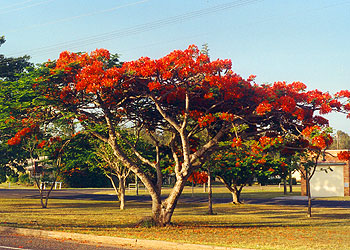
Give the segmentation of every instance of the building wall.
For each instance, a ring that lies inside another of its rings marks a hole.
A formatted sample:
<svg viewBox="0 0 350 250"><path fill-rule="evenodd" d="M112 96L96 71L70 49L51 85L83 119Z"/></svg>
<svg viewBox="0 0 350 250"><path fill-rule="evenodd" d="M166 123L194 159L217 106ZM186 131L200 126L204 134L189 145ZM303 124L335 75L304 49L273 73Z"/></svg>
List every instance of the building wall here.
<svg viewBox="0 0 350 250"><path fill-rule="evenodd" d="M345 164L343 171L344 169L344 196L350 196L350 189L349 185L350 181L350 162L347 162L346 166Z"/></svg>
<svg viewBox="0 0 350 250"><path fill-rule="evenodd" d="M349 185L350 181L350 163L348 160L347 162L341 161L337 158L337 154L341 151L348 151L346 150L327 150L326 152L324 161L320 162L317 168L314 176L312 177L310 182L311 194L312 197L320 197L343 196L350 196L350 189ZM301 196L307 196L306 187L306 182L302 177L301 182ZM333 171L327 170L328 167L330 167ZM324 171L326 168L327 173Z"/></svg>
<svg viewBox="0 0 350 250"><path fill-rule="evenodd" d="M344 196L344 166L321 165L317 167L314 175L310 181L311 197L325 197L340 196Z"/></svg>

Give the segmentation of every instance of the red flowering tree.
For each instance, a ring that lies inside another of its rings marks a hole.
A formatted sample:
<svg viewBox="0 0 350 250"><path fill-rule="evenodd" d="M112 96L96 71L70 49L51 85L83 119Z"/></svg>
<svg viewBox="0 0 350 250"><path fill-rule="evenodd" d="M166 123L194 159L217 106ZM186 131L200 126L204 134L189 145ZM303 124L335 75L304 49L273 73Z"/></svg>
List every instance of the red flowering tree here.
<svg viewBox="0 0 350 250"><path fill-rule="evenodd" d="M318 110L325 113L339 107L329 95L316 91L305 91L305 85L297 82L292 84L280 83L260 86L253 84L254 76L244 79L232 71L230 60L222 60L210 61L208 56L202 53L194 46L183 51L177 50L156 61L146 57L117 66L111 62L109 52L103 49L97 50L89 54L62 52L58 60L46 64L33 87L45 98L50 111L47 115L46 120L60 119L70 123L78 123L87 131L103 142L108 143L117 159L139 177L148 190L152 199L152 218L155 223L162 226L169 224L178 200L189 176L207 161L212 152L220 148L219 142L236 137L247 138L260 137L270 130L282 134L294 134L307 124L321 123L325 120L315 116L314 112ZM162 168L161 159L162 151L165 147L169 149L176 179L174 187L167 198L161 200ZM121 126L132 127L135 134L147 133L154 148L154 154L147 154L137 149L137 142L131 142L119 131ZM238 131L233 129L244 125L246 129ZM160 140L166 136L170 141ZM131 150L133 157L127 155Z"/></svg>
<svg viewBox="0 0 350 250"><path fill-rule="evenodd" d="M336 99L338 103L338 109L347 114L347 118L350 118L350 91L348 90L342 90L335 94ZM349 161L350 159L350 153L347 151L343 151L339 153L338 154L337 156L339 160Z"/></svg>
<svg viewBox="0 0 350 250"><path fill-rule="evenodd" d="M152 198L152 218L157 225L169 224L179 197L189 176L200 166L215 148L222 137L229 132L233 124L242 124L249 120L257 106L255 90L258 86L253 86L250 79L246 80L231 71L231 62L227 60L210 61L207 55L201 54L195 45L183 51L175 51L158 60L143 58L136 61L124 63L122 67L110 67L108 50L96 50L90 54L62 52L57 61L49 62L35 86L47 99L51 106L55 117L81 123L83 127L97 138L110 145L116 157L127 167L137 174L148 190ZM165 145L171 149L176 179L175 185L168 197L164 200L161 199L162 170L160 162L161 146L158 134L169 133L170 141ZM129 158L117 141L125 139L117 127L123 125L133 126L136 135L140 129L152 138L156 154L146 156L136 149L136 145L124 140L129 150L133 151L136 160ZM192 139L207 130L207 138L194 146ZM156 174L151 176L144 166L154 170ZM105 125L105 130L98 129Z"/></svg>
<svg viewBox="0 0 350 250"><path fill-rule="evenodd" d="M262 99L256 111L260 115L271 121L271 129L285 138L285 145L280 152L283 154L287 153L295 159L299 159L299 169L306 181L308 186L308 216L311 216L311 203L309 182L313 175L320 155L332 142L328 120L322 116L331 112L347 112L347 106L340 99L344 97L348 91L344 91L332 97L328 92L322 92L316 89L308 91L303 83L297 82L290 84L283 82L277 82L272 85L262 85L264 91L259 95Z"/></svg>
<svg viewBox="0 0 350 250"><path fill-rule="evenodd" d="M62 141L61 137L55 136L51 137L47 137L40 128L38 124L32 123L30 119L27 120L22 121L24 128L17 132L14 137L8 140L8 145L13 146L18 145L30 155L29 162L32 166L31 173L39 193L42 208L47 208L49 197L54 187L61 170L62 164L62 156L64 148L71 140ZM44 137L50 138L44 141Z"/></svg>
<svg viewBox="0 0 350 250"><path fill-rule="evenodd" d="M273 137L262 136L257 140L245 140L243 143L241 138L234 138L232 141L231 147L220 151L214 155L211 163L214 167L213 171L217 178L222 182L232 195L232 200L234 204L240 204L241 202L240 198L241 192L246 185L252 182L254 178L264 178L272 176L281 171L279 170L286 165L281 158L274 155L274 153L283 143L282 137L271 138Z"/></svg>
<svg viewBox="0 0 350 250"><path fill-rule="evenodd" d="M42 208L47 208L49 198L52 191L60 174L63 165L62 158L66 146L70 141L70 139L66 140L63 140L59 137L52 137L47 141L42 141L39 145L38 143L38 148L43 149L47 152L46 155L47 158L42 162L33 160L32 161L34 164L34 179L40 194L40 197ZM45 174L49 173L48 189L46 191L45 183L39 181L45 181ZM40 178L37 177L35 173L39 167L41 171L37 173L40 174Z"/></svg>
<svg viewBox="0 0 350 250"><path fill-rule="evenodd" d="M331 136L332 130L331 128L322 128L316 125L305 128L301 133L304 141L303 143L305 146L300 153L300 166L299 171L302 175L304 179L305 179L308 199L308 217L312 217L311 208L311 200L310 181L314 174L320 158L324 152L333 142L333 140Z"/></svg>

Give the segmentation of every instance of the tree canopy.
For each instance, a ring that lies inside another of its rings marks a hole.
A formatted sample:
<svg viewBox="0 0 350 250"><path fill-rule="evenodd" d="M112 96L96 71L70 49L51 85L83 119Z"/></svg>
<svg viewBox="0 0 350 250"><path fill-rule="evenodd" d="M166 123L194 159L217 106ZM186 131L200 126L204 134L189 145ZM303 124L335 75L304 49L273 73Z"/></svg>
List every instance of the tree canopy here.
<svg viewBox="0 0 350 250"><path fill-rule="evenodd" d="M23 80L19 80L21 76L21 73L26 72L26 68L33 65L28 61L30 56L16 57L7 57L0 53L0 132L0 182L6 181L6 177L15 174L14 169L23 170L23 166L22 164L28 156L19 146L15 147L9 147L7 141L11 138L21 129L22 125L15 117L25 118L23 116L26 111L24 110L32 100L33 91L31 89L31 84L27 84L27 82ZM0 36L0 48L5 42L5 36Z"/></svg>
<svg viewBox="0 0 350 250"><path fill-rule="evenodd" d="M152 198L152 219L158 225L168 225L180 195L189 176L208 160L214 151L234 146L242 147L241 141L246 142L251 140L262 141L263 147L253 147L261 153L278 138L286 145L284 149L292 151L315 147L321 148L328 143L328 137L323 134L316 135L310 144L304 137L306 129L316 126L324 128L328 126L328 122L322 115L333 111L350 113L350 91L341 91L334 96L317 90L306 90L306 85L300 82L277 82L271 85L259 85L254 82L255 75L245 79L231 70L231 60L210 60L207 54L201 53L196 46L192 45L184 50L176 50L159 59L153 60L147 57L121 64L111 63L110 53L103 48L89 53L62 52L57 60L48 62L36 71L38 76L33 84L36 93L45 99L45 104L31 113L33 121L38 120L49 122L56 120L63 120L68 124L79 123L82 128L103 142L109 145L117 159L139 177L148 190ZM175 185L167 198L162 201L161 188L164 167L172 169L176 177ZM142 132L151 139L152 154L146 154L138 146L138 136ZM119 128L127 128L135 134L137 140L129 141ZM21 144L21 134L15 139L9 139L10 144ZM163 155L169 157L169 166L161 165ZM221 143L225 141L232 141L232 143ZM160 139L165 137L168 141Z"/></svg>

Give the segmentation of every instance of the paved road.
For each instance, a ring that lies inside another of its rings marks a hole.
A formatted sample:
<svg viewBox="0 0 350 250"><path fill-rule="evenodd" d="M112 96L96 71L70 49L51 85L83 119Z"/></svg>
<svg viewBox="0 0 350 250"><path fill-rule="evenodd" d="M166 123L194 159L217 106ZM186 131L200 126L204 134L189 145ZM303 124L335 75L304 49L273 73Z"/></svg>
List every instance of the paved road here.
<svg viewBox="0 0 350 250"><path fill-rule="evenodd" d="M54 190L51 195L51 198L60 199L74 199L89 200L112 201L116 200L116 196L114 195L94 194L97 192L105 191L109 191L112 189L64 189L60 190ZM244 203L249 204L257 204L280 205L284 205L288 206L292 205L307 206L307 201L304 199L299 199L301 197L296 197L297 199L244 199ZM34 189L0 189L0 198L39 198L38 191ZM341 201L319 200L312 200L312 206L315 207L342 208L350 208L350 201ZM207 202L207 198L195 197L183 196L180 198L180 202ZM146 195L134 196L136 195L127 195L126 199L129 201L151 201L150 196ZM231 198L214 198L213 201L215 203L227 203L231 202Z"/></svg>
<svg viewBox="0 0 350 250"><path fill-rule="evenodd" d="M52 249L59 250L97 250L95 249L102 250L131 250L131 248L124 248L113 246L104 246L97 244L92 245L90 244L86 244L79 242L63 240L59 240L42 238L16 235L12 234L0 233L0 250L5 249L11 249L34 250L54 250Z"/></svg>

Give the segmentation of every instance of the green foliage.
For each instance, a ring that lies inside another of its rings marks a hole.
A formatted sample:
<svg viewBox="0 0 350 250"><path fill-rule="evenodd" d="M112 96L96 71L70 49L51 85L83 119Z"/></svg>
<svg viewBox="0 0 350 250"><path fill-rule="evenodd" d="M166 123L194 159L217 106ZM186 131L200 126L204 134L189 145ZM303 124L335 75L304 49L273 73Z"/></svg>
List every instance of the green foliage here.
<svg viewBox="0 0 350 250"><path fill-rule="evenodd" d="M79 167L73 168L68 169L68 168L65 169L61 176L61 180L63 181L65 185L72 188L103 187L110 187L110 185L109 181L105 176L103 172L99 168L95 167L90 167L87 165L80 165Z"/></svg>
<svg viewBox="0 0 350 250"><path fill-rule="evenodd" d="M6 174L6 170L3 166L1 169L0 167L0 183L6 182L7 178Z"/></svg>
<svg viewBox="0 0 350 250"><path fill-rule="evenodd" d="M248 140L242 144L239 140L237 140L239 145L233 145L224 150L218 151L211 160L213 174L221 177L230 185L236 185L238 186L245 185L252 182L254 178L264 182L269 179L269 177L279 174L280 170L286 167L285 160L286 159L278 157L273 153L279 146L261 144L261 143L255 140ZM227 142L223 142L221 146L226 146Z"/></svg>
<svg viewBox="0 0 350 250"><path fill-rule="evenodd" d="M11 167L16 168L20 171L23 171L23 165L28 157L28 153L18 146L9 146L7 143L8 139L14 136L18 129L18 123L21 123L15 117L20 114L26 114L27 107L37 105L37 104L32 101L36 98L32 88L32 83L29 81L31 69L27 67L32 66L28 61L30 57L26 56L15 58L6 58L4 55L0 54L0 156L0 168L3 168L1 172L4 173L8 172L5 165L10 165ZM2 35L0 38L0 46L5 43L5 39ZM3 179L5 175L1 174Z"/></svg>
<svg viewBox="0 0 350 250"><path fill-rule="evenodd" d="M27 185L33 184L32 183L32 181L29 174L28 173L24 173L24 174L19 175L18 179L20 183Z"/></svg>
<svg viewBox="0 0 350 250"><path fill-rule="evenodd" d="M14 174L16 175L10 175L7 179L9 182L14 183L18 182L18 174Z"/></svg>
<svg viewBox="0 0 350 250"><path fill-rule="evenodd" d="M7 81L13 81L18 80L20 74L24 71L26 67L32 66L32 64L27 61L31 58L28 55L24 56L15 58L13 57L6 57L2 54L0 54L0 80ZM5 40L4 36L0 36L0 47L4 44L6 40Z"/></svg>
<svg viewBox="0 0 350 250"><path fill-rule="evenodd" d="M64 163L60 177L63 182L69 187L74 187L78 188L85 187L109 187L109 181L104 175L103 171L93 164L93 161L95 146L91 137L83 134L77 134L74 138L67 146L64 153L62 161Z"/></svg>
<svg viewBox="0 0 350 250"><path fill-rule="evenodd" d="M8 180L14 180L10 182L17 182L16 177L17 179L18 175L11 167L7 166L3 166L1 167L0 168L0 183L6 182Z"/></svg>

